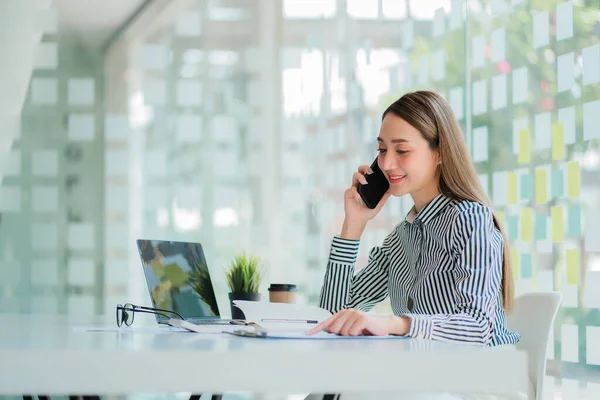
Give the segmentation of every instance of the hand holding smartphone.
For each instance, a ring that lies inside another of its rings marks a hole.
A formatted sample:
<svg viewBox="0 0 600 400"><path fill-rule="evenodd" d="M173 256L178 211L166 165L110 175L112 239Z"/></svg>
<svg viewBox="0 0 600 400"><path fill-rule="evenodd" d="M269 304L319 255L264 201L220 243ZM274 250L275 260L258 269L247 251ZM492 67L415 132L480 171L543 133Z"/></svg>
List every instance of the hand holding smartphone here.
<svg viewBox="0 0 600 400"><path fill-rule="evenodd" d="M373 172L372 174L366 174L365 178L368 184L364 185L359 182L357 186L357 190L359 194L368 208L372 209L376 208L379 203L389 188L389 182L384 174L378 166L377 157L370 167Z"/></svg>

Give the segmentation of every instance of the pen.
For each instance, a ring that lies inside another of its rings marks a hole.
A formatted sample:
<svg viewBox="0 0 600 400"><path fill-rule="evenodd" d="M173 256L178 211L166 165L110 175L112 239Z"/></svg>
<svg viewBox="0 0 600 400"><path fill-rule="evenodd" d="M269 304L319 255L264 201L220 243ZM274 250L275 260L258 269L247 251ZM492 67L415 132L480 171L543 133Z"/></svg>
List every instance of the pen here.
<svg viewBox="0 0 600 400"><path fill-rule="evenodd" d="M301 323L318 324L318 321L316 320L293 319L292 319L263 319L260 321L265 322L296 322Z"/></svg>

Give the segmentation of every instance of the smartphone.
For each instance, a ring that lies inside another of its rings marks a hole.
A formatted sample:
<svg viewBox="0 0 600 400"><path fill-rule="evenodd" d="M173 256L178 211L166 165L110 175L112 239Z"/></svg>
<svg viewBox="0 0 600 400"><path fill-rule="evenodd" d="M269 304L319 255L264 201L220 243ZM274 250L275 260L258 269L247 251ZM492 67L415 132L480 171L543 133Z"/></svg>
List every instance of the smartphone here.
<svg viewBox="0 0 600 400"><path fill-rule="evenodd" d="M389 188L389 182L384 174L378 166L377 157L370 167L373 172L372 174L366 174L365 177L368 183L367 185L363 185L359 182L357 186L357 190L359 194L368 208L373 209L376 207Z"/></svg>

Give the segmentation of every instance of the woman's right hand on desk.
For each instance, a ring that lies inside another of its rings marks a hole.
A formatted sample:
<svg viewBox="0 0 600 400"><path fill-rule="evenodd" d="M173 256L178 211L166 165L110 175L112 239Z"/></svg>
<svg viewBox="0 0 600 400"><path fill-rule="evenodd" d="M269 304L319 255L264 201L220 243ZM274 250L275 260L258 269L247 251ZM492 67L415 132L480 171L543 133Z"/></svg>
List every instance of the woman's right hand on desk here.
<svg viewBox="0 0 600 400"><path fill-rule="evenodd" d="M365 184L367 183L365 176L371 173L370 166L364 164L358 168L358 171L353 174L351 187L346 190L344 194L344 200L345 218L341 235L342 238L358 240L361 236L369 220L373 219L380 211L391 194L388 190L375 209L368 208L364 203L357 189L358 183Z"/></svg>

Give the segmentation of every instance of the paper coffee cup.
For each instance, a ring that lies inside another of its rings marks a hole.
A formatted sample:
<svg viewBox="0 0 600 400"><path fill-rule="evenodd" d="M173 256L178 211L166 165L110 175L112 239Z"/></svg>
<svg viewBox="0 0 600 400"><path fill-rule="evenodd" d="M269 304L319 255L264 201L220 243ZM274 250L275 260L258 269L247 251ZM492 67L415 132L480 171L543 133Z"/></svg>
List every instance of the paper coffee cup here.
<svg viewBox="0 0 600 400"><path fill-rule="evenodd" d="M271 284L268 289L269 293L270 302L279 303L295 303L297 298L297 292L298 290L295 284Z"/></svg>

